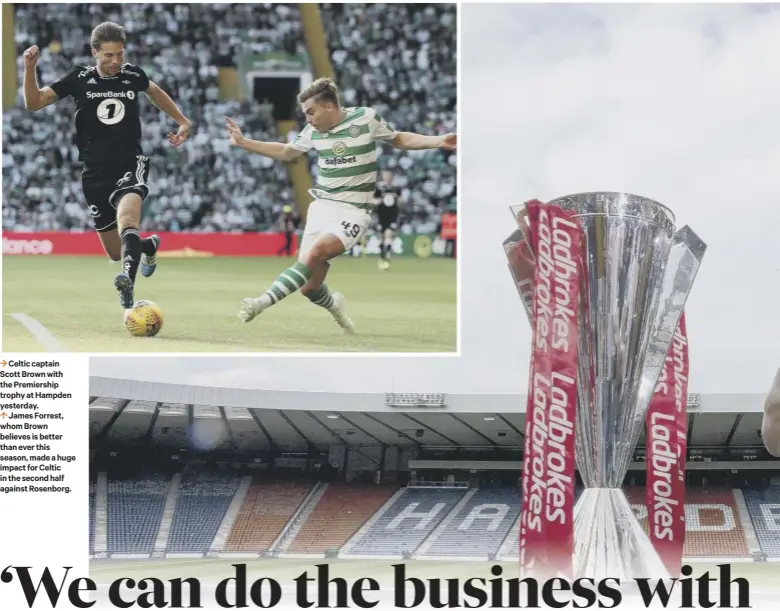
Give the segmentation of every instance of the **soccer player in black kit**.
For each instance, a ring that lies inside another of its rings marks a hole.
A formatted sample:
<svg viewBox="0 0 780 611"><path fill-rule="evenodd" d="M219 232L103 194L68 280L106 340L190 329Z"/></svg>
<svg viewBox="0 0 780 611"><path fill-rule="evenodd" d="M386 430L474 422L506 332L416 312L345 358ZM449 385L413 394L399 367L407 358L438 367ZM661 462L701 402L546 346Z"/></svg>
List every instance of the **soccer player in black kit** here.
<svg viewBox="0 0 780 611"><path fill-rule="evenodd" d="M180 126L176 134L168 133L168 142L177 147L188 138L191 124L167 94L148 78L140 67L124 62L125 30L115 23L105 22L95 27L91 34L91 50L97 64L90 66L76 65L50 86L39 89L35 69L39 55L38 46L32 46L24 52L24 97L26 110L37 111L72 95L76 104L75 122L79 159L83 163L82 190L97 233L109 258L114 261L122 261L122 270L114 282L124 309L132 308L134 301L134 286L139 263L143 276L150 277L156 268L156 255L161 242L157 234L142 239L139 232L143 202L149 193L149 158L142 154L138 95L143 91L155 106L171 117Z"/></svg>
<svg viewBox="0 0 780 611"><path fill-rule="evenodd" d="M397 229L401 192L400 188L393 185L393 173L385 170L382 174L382 180L377 184L374 197L377 204L378 228L381 243L380 252L379 269L384 270L389 269L393 243Z"/></svg>
<svg viewBox="0 0 780 611"><path fill-rule="evenodd" d="M295 230L296 230L298 225L296 217L294 216L292 206L286 204L283 208L281 219L282 229L285 236L285 244L277 250L277 255L280 256L285 252L288 257L292 255L292 242Z"/></svg>

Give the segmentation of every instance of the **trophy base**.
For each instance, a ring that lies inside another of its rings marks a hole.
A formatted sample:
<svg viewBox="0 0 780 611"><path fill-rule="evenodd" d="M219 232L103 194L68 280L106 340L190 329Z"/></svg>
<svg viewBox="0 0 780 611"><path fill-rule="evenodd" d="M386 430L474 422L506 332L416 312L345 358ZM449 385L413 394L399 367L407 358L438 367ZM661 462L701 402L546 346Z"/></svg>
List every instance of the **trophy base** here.
<svg viewBox="0 0 780 611"><path fill-rule="evenodd" d="M597 582L603 579L619 579L621 584L629 588L636 585L630 581L639 578L653 581L669 578L669 574L651 542L634 515L623 490L616 488L586 488L575 507L574 528L574 578L592 578Z"/></svg>

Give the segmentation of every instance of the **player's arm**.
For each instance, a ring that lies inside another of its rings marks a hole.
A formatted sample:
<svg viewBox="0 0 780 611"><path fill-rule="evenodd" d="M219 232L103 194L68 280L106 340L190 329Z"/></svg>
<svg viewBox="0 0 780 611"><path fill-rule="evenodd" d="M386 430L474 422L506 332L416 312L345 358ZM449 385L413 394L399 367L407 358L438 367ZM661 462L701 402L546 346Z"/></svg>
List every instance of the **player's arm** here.
<svg viewBox="0 0 780 611"><path fill-rule="evenodd" d="M170 96L155 83L148 79L148 87L144 90L147 96L153 105L173 119L179 126L177 133L168 133L168 141L174 146L180 146L189 136L192 125L190 121L184 116ZM143 73L144 79L148 77Z"/></svg>
<svg viewBox="0 0 780 611"><path fill-rule="evenodd" d="M290 161L304 154L308 149L299 145L274 142L267 142L249 139L244 136L239 127L232 118L226 117L226 125L231 143L235 146L253 154L257 154L277 160L282 161Z"/></svg>
<svg viewBox="0 0 780 611"><path fill-rule="evenodd" d="M155 83L150 80L149 85L145 92L150 101L160 110L170 117L179 125L191 125L191 123L183 114L169 95Z"/></svg>
<svg viewBox="0 0 780 611"><path fill-rule="evenodd" d="M30 79L27 74L27 70L25 70L24 81L24 100L26 109L34 112L42 109L57 102L59 98L50 86L38 89L34 73Z"/></svg>
<svg viewBox="0 0 780 611"><path fill-rule="evenodd" d="M39 88L37 81L36 67L39 55L39 51L37 46L32 46L23 53L24 62L23 91L25 109L32 111L37 111L50 105L58 101L59 97L52 87Z"/></svg>
<svg viewBox="0 0 780 611"><path fill-rule="evenodd" d="M243 137L235 144L240 148L250 153L257 154L282 161L291 161L304 153L294 148L289 144L274 142L267 142L254 140Z"/></svg>
<svg viewBox="0 0 780 611"><path fill-rule="evenodd" d="M407 132L396 132L394 136L387 141L395 148L403 150L421 150L441 148L449 150L454 150L457 146L457 138L456 134L447 134L439 136L431 136Z"/></svg>
<svg viewBox="0 0 780 611"><path fill-rule="evenodd" d="M762 436L764 444L767 449L773 456L780 457L780 371L778 371L771 389L765 403L762 427Z"/></svg>
<svg viewBox="0 0 780 611"><path fill-rule="evenodd" d="M395 148L403 150L421 150L441 148L454 151L457 147L457 136L453 133L437 136L431 136L408 132L395 132L376 110L370 109L369 129L373 139L386 142Z"/></svg>

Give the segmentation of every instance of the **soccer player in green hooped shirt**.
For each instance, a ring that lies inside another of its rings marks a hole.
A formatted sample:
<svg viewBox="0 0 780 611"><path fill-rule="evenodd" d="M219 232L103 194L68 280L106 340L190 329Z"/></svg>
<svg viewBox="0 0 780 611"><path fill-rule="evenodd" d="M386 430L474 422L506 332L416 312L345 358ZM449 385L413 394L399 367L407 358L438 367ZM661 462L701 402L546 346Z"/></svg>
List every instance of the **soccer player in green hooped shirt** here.
<svg viewBox="0 0 780 611"><path fill-rule="evenodd" d="M243 299L238 317L248 323L265 310L298 290L313 303L329 311L338 325L350 334L355 332L354 324L346 314L344 295L330 291L325 282L331 260L341 255L357 243L371 223L378 166L377 141L384 141L399 149L408 150L436 149L455 150L457 146L457 135L453 133L437 136L394 131L376 111L369 107L341 108L338 88L330 78L319 78L312 83L298 95L298 101L306 117L307 125L292 143L262 142L245 138L234 120L226 116L226 125L231 144L246 151L282 161L289 161L314 149L318 157L318 178L310 193L314 199L310 205L296 264L282 272L261 296Z"/></svg>

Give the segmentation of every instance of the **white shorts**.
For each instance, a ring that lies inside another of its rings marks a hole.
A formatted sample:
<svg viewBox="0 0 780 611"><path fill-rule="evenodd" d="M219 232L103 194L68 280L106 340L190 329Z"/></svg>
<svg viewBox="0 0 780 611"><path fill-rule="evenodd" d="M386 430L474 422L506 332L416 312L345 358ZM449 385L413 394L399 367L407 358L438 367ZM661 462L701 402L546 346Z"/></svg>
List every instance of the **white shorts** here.
<svg viewBox="0 0 780 611"><path fill-rule="evenodd" d="M357 243L370 225L372 217L368 211L349 204L328 200L314 200L308 208L307 218L299 250L300 255L304 255L321 236L331 234L339 236L346 252Z"/></svg>

